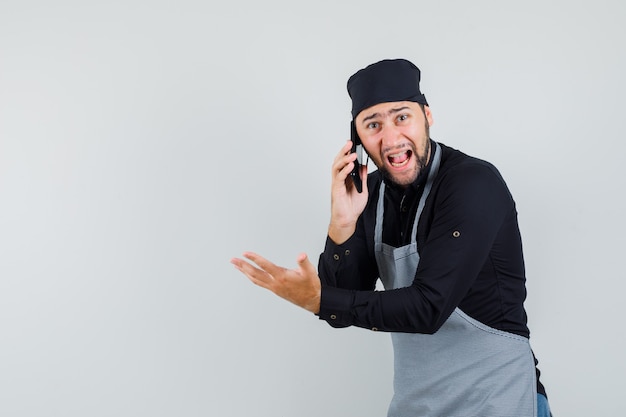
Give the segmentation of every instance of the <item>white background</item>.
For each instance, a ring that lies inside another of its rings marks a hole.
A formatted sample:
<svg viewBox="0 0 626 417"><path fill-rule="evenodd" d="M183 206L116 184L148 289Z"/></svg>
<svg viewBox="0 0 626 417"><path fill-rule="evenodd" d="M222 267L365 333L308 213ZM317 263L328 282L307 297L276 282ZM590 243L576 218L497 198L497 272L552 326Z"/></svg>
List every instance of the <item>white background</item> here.
<svg viewBox="0 0 626 417"><path fill-rule="evenodd" d="M330 164L349 134L350 104L344 85L351 73L379 59L405 57L422 68L422 86L435 117L432 138L494 163L502 172L517 202L527 265L531 339L556 416L614 416L626 414L622 391L626 367L623 331L625 177L621 169L624 151L626 5L621 0L547 1L317 1L313 2L111 1L0 1L0 416L384 416L391 396L391 352L389 335L358 329L335 330L308 313L251 284L229 264L229 259L251 249L292 268L298 253L306 251L315 262L323 248L329 212Z"/></svg>

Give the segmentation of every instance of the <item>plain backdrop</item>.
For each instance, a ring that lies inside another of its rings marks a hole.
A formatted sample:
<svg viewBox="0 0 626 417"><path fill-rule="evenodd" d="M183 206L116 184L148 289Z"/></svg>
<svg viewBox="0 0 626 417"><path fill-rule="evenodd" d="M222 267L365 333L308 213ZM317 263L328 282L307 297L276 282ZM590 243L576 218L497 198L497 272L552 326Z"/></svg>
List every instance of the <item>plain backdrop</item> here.
<svg viewBox="0 0 626 417"><path fill-rule="evenodd" d="M422 68L422 86L435 117L432 138L497 165L516 199L525 252L531 337L555 416L616 416L626 414L622 393L626 369L623 315L625 227L624 127L626 6L622 0L540 1L223 1L0 1L0 415L9 417L62 416L278 416L383 417L391 397L392 359L389 335L353 328L339 330L252 284L229 264L229 259L251 249L286 267L294 267L297 254L305 251L315 262L324 245L329 214L330 165L349 134L350 102L344 86L351 73L379 59L404 57Z"/></svg>

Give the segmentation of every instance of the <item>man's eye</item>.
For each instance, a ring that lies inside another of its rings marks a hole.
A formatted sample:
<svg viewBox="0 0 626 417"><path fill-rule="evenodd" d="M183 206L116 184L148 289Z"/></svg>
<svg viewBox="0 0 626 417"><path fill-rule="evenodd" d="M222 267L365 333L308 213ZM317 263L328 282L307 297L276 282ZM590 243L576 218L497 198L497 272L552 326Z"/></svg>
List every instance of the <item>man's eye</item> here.
<svg viewBox="0 0 626 417"><path fill-rule="evenodd" d="M404 114L400 115L399 114L398 119L399 121L403 121L407 119L408 119L408 115Z"/></svg>
<svg viewBox="0 0 626 417"><path fill-rule="evenodd" d="M376 122L371 122L373 123L369 123L367 126L368 129L376 129L378 127L378 123Z"/></svg>

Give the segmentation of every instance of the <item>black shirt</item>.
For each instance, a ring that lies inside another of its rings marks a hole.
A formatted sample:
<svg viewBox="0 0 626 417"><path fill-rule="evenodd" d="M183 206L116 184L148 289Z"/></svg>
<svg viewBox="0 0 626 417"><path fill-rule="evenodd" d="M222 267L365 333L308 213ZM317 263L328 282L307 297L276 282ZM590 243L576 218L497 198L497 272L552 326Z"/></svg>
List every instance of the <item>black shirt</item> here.
<svg viewBox="0 0 626 417"><path fill-rule="evenodd" d="M319 260L318 271L322 284L321 302L319 317L334 327L356 326L383 331L433 334L439 329L457 307L473 318L493 328L529 338L527 318L523 304L526 296L524 263L515 203L502 177L493 165L440 143L442 154L441 165L419 221L416 238L420 260L413 282L409 287L385 291L374 291L379 275L374 253L374 230L379 190L383 178L379 170L368 175L369 202L358 220L355 233L344 244L336 245L329 237ZM383 228L383 242L396 247L410 243L413 223L419 201L430 167L430 162L413 184L403 189L386 182ZM537 392L546 395L545 389L539 380L540 372L537 368Z"/></svg>
<svg viewBox="0 0 626 417"><path fill-rule="evenodd" d="M387 291L374 291L378 273L374 252L374 227L376 219L376 208L382 176L378 170L368 175L369 200L359 220L354 235L340 246L327 237L326 248L320 257L318 270L323 286L319 316L335 327L356 326L384 331L434 334L457 306L473 318L493 328L528 337L527 319L523 304L526 294L524 265L515 204L504 181L495 167L489 163L466 155L440 143L442 151L441 166L418 224L417 239L420 261L413 283L409 287ZM412 184L404 189L386 183L383 242L395 246L403 246L411 241L410 234L418 203L431 163Z"/></svg>

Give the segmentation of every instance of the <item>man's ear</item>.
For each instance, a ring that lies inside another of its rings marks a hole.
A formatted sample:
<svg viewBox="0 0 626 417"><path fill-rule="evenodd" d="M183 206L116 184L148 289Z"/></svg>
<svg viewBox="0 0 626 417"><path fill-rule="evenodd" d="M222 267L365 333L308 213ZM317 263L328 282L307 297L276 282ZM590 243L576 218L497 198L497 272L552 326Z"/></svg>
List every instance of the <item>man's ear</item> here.
<svg viewBox="0 0 626 417"><path fill-rule="evenodd" d="M430 110L429 106L424 105L424 114L428 123L429 127L433 125L434 123L434 121L431 110Z"/></svg>

